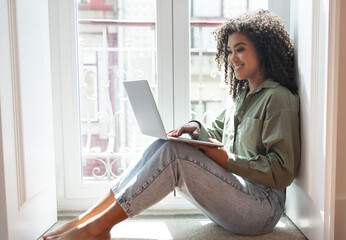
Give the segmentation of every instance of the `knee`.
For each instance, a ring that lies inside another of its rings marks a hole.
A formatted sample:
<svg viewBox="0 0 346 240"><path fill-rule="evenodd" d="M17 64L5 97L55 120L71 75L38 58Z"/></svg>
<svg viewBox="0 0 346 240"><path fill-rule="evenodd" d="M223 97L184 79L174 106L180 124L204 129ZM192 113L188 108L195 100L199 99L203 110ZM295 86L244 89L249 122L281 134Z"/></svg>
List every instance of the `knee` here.
<svg viewBox="0 0 346 240"><path fill-rule="evenodd" d="M169 141L167 140L162 139L158 139L151 144L154 145L156 146L156 145L160 146L166 143L167 142Z"/></svg>
<svg viewBox="0 0 346 240"><path fill-rule="evenodd" d="M158 139L156 140L149 145L146 149L147 152L155 152L163 146L167 141L167 140L162 139Z"/></svg>
<svg viewBox="0 0 346 240"><path fill-rule="evenodd" d="M164 146L165 144L165 148L170 149L181 149L190 148L191 146L183 142L176 141L164 140L165 141Z"/></svg>
<svg viewBox="0 0 346 240"><path fill-rule="evenodd" d="M174 142L168 140L164 140L161 139L157 140L161 144L160 146L159 153L168 156L175 156L176 154L176 147L174 143Z"/></svg>

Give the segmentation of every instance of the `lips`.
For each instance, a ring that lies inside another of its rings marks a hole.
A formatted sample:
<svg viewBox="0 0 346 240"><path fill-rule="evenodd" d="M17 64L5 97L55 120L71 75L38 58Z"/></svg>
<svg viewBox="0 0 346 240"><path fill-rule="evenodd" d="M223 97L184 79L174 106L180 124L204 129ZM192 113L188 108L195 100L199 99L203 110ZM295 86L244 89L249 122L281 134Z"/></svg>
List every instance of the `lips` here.
<svg viewBox="0 0 346 240"><path fill-rule="evenodd" d="M234 64L233 63L234 70L237 71L242 67L245 65L243 64L236 64L238 65Z"/></svg>

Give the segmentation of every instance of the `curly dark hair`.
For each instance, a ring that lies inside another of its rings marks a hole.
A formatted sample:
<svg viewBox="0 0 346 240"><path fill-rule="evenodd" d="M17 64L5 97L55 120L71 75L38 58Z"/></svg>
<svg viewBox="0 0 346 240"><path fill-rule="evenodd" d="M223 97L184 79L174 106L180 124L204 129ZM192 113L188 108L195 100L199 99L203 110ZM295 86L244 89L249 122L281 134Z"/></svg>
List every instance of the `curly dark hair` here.
<svg viewBox="0 0 346 240"><path fill-rule="evenodd" d="M267 10L258 10L258 11L247 13L241 16L230 20L226 22L213 32L217 45L216 61L220 72L223 66L224 67L225 75L225 82L230 85L230 93L234 100L243 90L247 88L249 84L247 80L239 80L235 78L234 70L227 60L228 56L227 46L228 38L232 33L239 32L243 33L251 40L254 45L259 58L260 65L259 67L264 70L265 77L270 78L288 88L292 93L296 94L298 90L294 72L294 48L288 33L285 29L284 26L283 20L273 13Z"/></svg>

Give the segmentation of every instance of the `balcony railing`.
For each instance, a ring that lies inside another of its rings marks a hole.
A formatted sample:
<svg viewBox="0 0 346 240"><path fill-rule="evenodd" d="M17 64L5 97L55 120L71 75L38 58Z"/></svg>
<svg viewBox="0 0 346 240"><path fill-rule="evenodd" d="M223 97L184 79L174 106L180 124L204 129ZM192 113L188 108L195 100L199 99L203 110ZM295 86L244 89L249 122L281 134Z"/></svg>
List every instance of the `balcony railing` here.
<svg viewBox="0 0 346 240"><path fill-rule="evenodd" d="M130 163L132 159L136 158L147 140L143 140L139 143L135 120L129 110L129 104L122 87L122 82L131 79L148 79L155 94L157 90L156 73L155 22L149 21L142 22L105 19L82 19L77 22L81 25L89 25L98 28L87 29L83 27L79 33L80 77L80 101L83 108L81 119L83 180L108 180L118 177ZM223 22L216 20L214 21L191 21L191 28L197 29L196 36L190 50L196 66L191 70L193 78L191 81L197 86L197 93L191 101L192 108L191 113L192 118L198 118L206 123L215 116L216 112L208 106L215 103L219 105L226 101L226 93L222 75L214 67L206 66L205 57L214 58L216 47L210 47L204 41L203 29L216 27ZM150 39L145 47L133 43L131 37L126 39L125 27L149 27L147 35ZM206 99L204 95L207 90L209 91L210 82L220 89L221 94L217 94ZM94 41L85 39L88 35L92 36L99 35L100 42L86 46L82 41ZM134 63L133 54L140 54L147 62ZM147 65L146 69L137 68L142 64ZM111 44L112 39L119 44ZM109 29L115 26L119 29ZM205 71L209 68L209 72Z"/></svg>

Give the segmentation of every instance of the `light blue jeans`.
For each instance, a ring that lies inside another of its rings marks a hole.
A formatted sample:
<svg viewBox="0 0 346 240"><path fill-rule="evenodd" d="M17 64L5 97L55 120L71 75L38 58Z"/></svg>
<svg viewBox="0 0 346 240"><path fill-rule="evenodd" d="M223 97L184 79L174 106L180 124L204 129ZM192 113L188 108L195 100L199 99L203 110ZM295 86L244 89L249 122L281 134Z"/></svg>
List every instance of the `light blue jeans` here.
<svg viewBox="0 0 346 240"><path fill-rule="evenodd" d="M161 140L157 140L147 148L141 159L133 168L128 170L112 187L116 199L129 217L133 217L161 200L172 191L177 188L210 219L233 233L247 235L256 235L268 233L274 228L284 211L285 205L285 190L280 191L261 185L255 184L226 170L197 149L184 143Z"/></svg>

